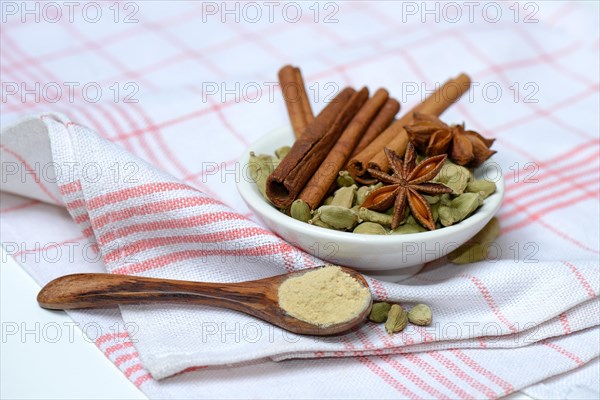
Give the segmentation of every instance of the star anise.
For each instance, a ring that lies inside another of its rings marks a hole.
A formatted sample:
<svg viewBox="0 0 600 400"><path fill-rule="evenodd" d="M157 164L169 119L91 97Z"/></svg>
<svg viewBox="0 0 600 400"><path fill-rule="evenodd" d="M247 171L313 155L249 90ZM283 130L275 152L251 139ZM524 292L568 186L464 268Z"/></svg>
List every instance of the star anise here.
<svg viewBox="0 0 600 400"><path fill-rule="evenodd" d="M416 156L414 146L409 142L403 161L398 154L388 148L384 149L393 173L390 175L374 169L368 169L370 174L384 183L389 184L372 192L365 200L362 206L375 211L384 212L393 206L392 229L397 229L404 217L407 204L416 220L430 230L435 230L435 224L430 206L421 193L431 195L449 193L453 190L442 184L429 182L437 175L442 167L447 156L445 154L424 159L421 163L416 164Z"/></svg>
<svg viewBox="0 0 600 400"><path fill-rule="evenodd" d="M435 116L416 112L413 117L413 124L405 127L411 141L417 149L427 156L433 156L443 154L448 154L449 158L455 163L463 166L474 167L479 166L497 152L489 149L492 145L495 139L486 139L477 132L470 130L465 130L464 124L449 126Z"/></svg>

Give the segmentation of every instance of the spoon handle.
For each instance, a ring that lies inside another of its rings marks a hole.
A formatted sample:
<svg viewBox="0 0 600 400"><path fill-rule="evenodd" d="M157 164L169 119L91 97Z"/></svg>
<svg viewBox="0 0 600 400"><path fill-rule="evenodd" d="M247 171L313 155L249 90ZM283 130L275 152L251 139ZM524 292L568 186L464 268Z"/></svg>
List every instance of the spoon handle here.
<svg viewBox="0 0 600 400"><path fill-rule="evenodd" d="M234 283L212 283L162 279L124 275L102 274L92 274L86 273L69 275L58 278L48 283L38 294L37 301L42 308L53 309L101 308L121 304L135 304L153 302L158 302L213 305L248 312L248 309L264 303L266 294L265 285L257 281Z"/></svg>

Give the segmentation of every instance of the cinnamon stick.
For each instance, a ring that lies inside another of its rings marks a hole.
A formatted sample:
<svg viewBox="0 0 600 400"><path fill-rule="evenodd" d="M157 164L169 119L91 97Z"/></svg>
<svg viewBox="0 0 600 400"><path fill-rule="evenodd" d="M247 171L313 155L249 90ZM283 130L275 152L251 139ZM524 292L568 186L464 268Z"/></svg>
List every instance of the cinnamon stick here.
<svg viewBox="0 0 600 400"><path fill-rule="evenodd" d="M361 177L366 174L367 168L372 168L387 172L388 166L388 162L384 152L385 147L395 151L400 155L404 154L408 141L408 137L404 127L412 122L412 117L415 111L438 116L463 95L467 91L470 86L470 78L464 73L457 77L446 82L440 88L421 103L416 106L406 114L391 125L363 150L349 161L347 168L354 178Z"/></svg>
<svg viewBox="0 0 600 400"><path fill-rule="evenodd" d="M295 137L299 138L305 130L308 124L314 120L314 117L301 73L300 69L287 64L279 70L278 76L280 85Z"/></svg>
<svg viewBox="0 0 600 400"><path fill-rule="evenodd" d="M380 134L387 128L394 119L400 108L400 104L396 99L388 98L386 102L380 110L355 148L351 156L352 157L361 152L365 148Z"/></svg>
<svg viewBox="0 0 600 400"><path fill-rule="evenodd" d="M307 203L311 209L316 209L319 205L336 179L340 170L342 169L351 153L378 113L378 112L385 103L388 97L388 93L385 89L380 89L368 100L368 90L365 86L358 94L364 103L364 104L348 125L325 159L303 189L298 198Z"/></svg>
<svg viewBox="0 0 600 400"><path fill-rule="evenodd" d="M300 138L295 141L287 156L283 159L275 170L267 179L266 187L267 195L272 203L279 208L287 208L293 202L330 151L333 146L340 136L347 125L364 103L364 99L352 88L346 88L334 98L306 129Z"/></svg>

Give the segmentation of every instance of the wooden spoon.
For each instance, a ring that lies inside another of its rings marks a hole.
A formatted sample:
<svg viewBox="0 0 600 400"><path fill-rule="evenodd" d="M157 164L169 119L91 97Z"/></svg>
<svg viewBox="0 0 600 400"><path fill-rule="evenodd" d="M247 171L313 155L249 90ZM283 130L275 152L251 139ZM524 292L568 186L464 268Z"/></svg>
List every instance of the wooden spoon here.
<svg viewBox="0 0 600 400"><path fill-rule="evenodd" d="M347 331L362 323L370 313L372 298L365 310L349 321L323 327L303 321L289 315L278 305L278 287L288 278L302 274L311 270L305 270L253 281L230 283L211 283L108 274L95 274L89 273L68 275L55 279L42 288L37 297L38 304L45 309L63 309L99 308L123 304L133 304L159 302L206 305L226 308L242 312L259 318L294 333L324 336L331 335ZM367 283L361 274L349 268L341 268L366 287Z"/></svg>

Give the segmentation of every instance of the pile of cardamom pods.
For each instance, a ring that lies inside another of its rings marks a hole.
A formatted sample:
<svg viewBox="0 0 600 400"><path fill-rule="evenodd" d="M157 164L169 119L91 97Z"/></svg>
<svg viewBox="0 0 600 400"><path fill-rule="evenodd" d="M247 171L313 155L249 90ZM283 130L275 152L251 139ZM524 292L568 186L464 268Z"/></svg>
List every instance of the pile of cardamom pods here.
<svg viewBox="0 0 600 400"><path fill-rule="evenodd" d="M432 320L432 312L429 306L422 304L418 304L411 308L407 313L400 304L390 304L386 302L373 303L369 318L370 322L381 323L385 322L385 328L389 335L403 331L409 322L415 325L422 326L427 326L431 324Z"/></svg>
<svg viewBox="0 0 600 400"><path fill-rule="evenodd" d="M382 182L372 185L358 185L347 171L340 171L336 182L337 188L333 194L325 199L322 205L315 210L311 210L305 202L297 199L288 210L280 210L298 220L323 228L365 234L383 235L390 234L406 234L428 231L416 221L407 207L402 224L395 229L391 229L393 208L384 213L360 207L371 192L382 186ZM475 179L471 170L447 160L439 173L432 181L444 184L452 189L452 193L440 195L424 196L431 206L433 216L437 229L458 223L473 214L483 203L484 199L496 191L496 183L486 180ZM250 175L267 201L266 190L266 179L291 149L288 145L275 150L275 156L250 154L249 171Z"/></svg>

